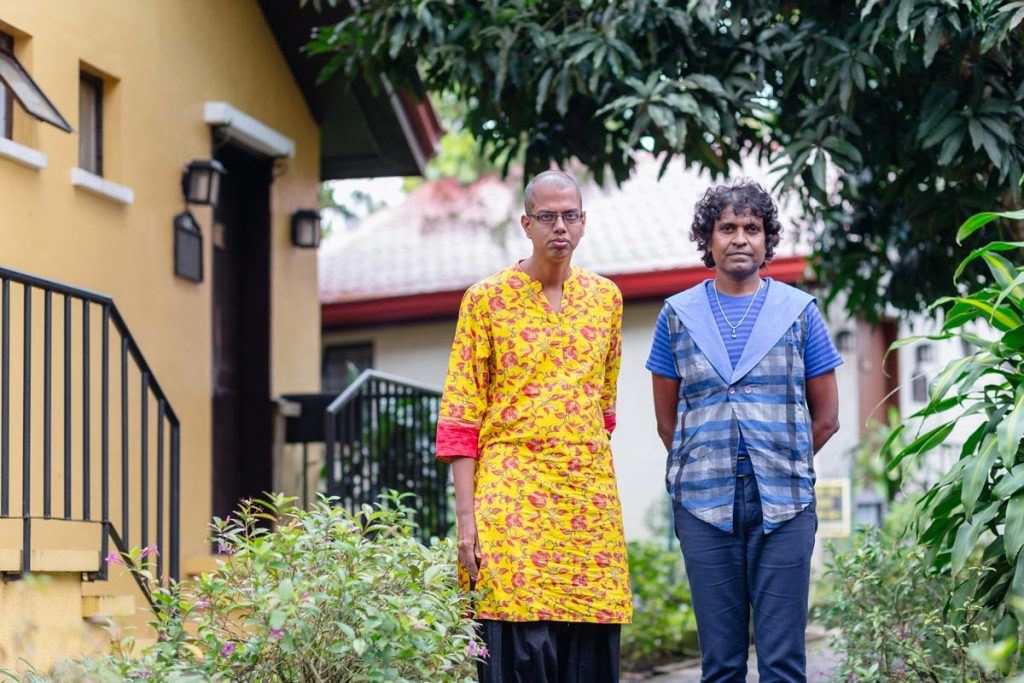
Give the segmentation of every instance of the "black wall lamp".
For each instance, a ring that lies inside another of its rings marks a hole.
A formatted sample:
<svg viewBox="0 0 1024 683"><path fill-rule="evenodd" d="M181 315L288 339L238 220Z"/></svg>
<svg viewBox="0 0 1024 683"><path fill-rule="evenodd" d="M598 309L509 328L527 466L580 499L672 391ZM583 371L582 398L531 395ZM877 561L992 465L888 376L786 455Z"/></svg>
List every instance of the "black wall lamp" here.
<svg viewBox="0 0 1024 683"><path fill-rule="evenodd" d="M203 240L201 230L195 218L187 209L174 217L174 272L176 276L195 282L203 282ZM205 205L216 207L218 203L222 177L227 174L224 166L216 160L194 160L184 167L180 183L185 204Z"/></svg>
<svg viewBox="0 0 1024 683"><path fill-rule="evenodd" d="M294 211L291 218L292 242L295 246L303 248L317 248L319 244L321 235L321 220L319 211L308 209Z"/></svg>
<svg viewBox="0 0 1024 683"><path fill-rule="evenodd" d="M174 269L175 275L195 282L201 282L203 278L203 240L201 231L195 219L190 212L186 210L174 216Z"/></svg>
<svg viewBox="0 0 1024 683"><path fill-rule="evenodd" d="M191 162L184 168L181 181L183 195L187 204L217 206L219 199L220 183L222 176L226 175L226 171L223 165L215 160L196 160Z"/></svg>

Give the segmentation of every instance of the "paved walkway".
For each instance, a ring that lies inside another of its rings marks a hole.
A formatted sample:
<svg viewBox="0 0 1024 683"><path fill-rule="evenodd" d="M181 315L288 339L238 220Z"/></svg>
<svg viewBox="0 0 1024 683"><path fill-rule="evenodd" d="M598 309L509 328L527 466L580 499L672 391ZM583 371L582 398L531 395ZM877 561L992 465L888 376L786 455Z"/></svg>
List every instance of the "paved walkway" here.
<svg viewBox="0 0 1024 683"><path fill-rule="evenodd" d="M809 637L808 645L807 680L811 682L823 682L832 680L832 671L838 660L838 656L829 649L827 637L822 637L818 634ZM646 679L646 683L700 683L700 667L699 662L693 662L670 672ZM748 683L758 681L756 657L752 650L748 665ZM813 642L810 637L814 637Z"/></svg>

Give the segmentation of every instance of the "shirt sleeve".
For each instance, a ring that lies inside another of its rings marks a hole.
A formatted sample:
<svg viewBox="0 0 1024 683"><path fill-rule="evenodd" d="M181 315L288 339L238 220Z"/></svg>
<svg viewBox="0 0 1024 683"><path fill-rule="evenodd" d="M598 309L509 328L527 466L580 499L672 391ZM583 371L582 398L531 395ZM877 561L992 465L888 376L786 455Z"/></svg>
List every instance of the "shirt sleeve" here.
<svg viewBox="0 0 1024 683"><path fill-rule="evenodd" d="M652 372L670 379L677 380L681 379L676 369L672 348L668 322L669 306L667 303L661 311L656 322L651 350L645 368Z"/></svg>
<svg viewBox="0 0 1024 683"><path fill-rule="evenodd" d="M613 302L609 348L605 359L604 378L604 385L601 398L601 404L605 430L611 434L616 425L616 410L617 382L621 364L621 335L622 313L622 298L620 293L616 290Z"/></svg>
<svg viewBox="0 0 1024 683"><path fill-rule="evenodd" d="M804 350L805 379L811 379L834 369L842 364L843 360L834 345L831 339L820 312L816 304L813 302L807 306L807 337Z"/></svg>
<svg viewBox="0 0 1024 683"><path fill-rule="evenodd" d="M456 457L478 458L478 440L481 422L486 409L491 346L486 317L485 301L470 290L463 298L440 406L436 438L436 453L438 459L447 462Z"/></svg>

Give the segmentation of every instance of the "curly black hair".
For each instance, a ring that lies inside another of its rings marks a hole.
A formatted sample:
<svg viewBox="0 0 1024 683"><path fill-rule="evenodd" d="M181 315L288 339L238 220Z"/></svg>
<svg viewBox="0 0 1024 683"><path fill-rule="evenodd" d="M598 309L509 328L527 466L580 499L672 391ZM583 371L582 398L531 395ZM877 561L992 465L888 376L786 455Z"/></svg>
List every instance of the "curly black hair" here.
<svg viewBox="0 0 1024 683"><path fill-rule="evenodd" d="M768 192L757 182L742 178L731 185L719 185L710 187L696 205L690 234L690 238L696 242L705 266L712 269L715 264L710 248L711 237L714 225L726 207L732 206L734 213L748 212L763 219L766 244L765 266L774 257L774 249L780 241L782 227L779 221L777 206Z"/></svg>

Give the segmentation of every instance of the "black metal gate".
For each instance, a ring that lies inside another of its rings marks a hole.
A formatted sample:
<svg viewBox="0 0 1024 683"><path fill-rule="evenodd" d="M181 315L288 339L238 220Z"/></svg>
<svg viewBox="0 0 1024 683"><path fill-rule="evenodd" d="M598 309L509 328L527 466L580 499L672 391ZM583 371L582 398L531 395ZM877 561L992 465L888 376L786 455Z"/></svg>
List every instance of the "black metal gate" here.
<svg viewBox="0 0 1024 683"><path fill-rule="evenodd" d="M339 498L341 505L354 510L365 504L374 504L382 492L388 489L415 494L416 499L417 520L424 542L433 536L444 537L451 528L453 491L447 465L436 460L435 436L441 393L435 388L373 370L366 370L328 406L325 417L326 465L327 494Z"/></svg>

